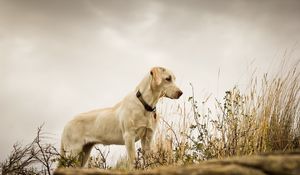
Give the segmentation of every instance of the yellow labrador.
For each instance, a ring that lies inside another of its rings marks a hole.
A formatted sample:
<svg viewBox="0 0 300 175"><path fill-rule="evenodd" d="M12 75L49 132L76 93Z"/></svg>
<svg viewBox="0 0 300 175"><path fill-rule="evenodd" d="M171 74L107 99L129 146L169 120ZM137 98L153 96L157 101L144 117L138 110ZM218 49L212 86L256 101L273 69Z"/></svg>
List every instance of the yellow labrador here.
<svg viewBox="0 0 300 175"><path fill-rule="evenodd" d="M113 107L109 108L95 110L85 113L80 114L68 123L65 127L62 135L61 144L61 154L68 156L78 156L79 166L84 166L88 160L91 149L95 144L112 145L110 144L122 145L126 145L129 163L132 167L136 155L135 150L135 142L141 139L142 149L147 153L150 149L150 145L157 122L156 118L155 107L158 101L162 97L167 97L173 99L177 99L182 95L182 91L176 86L174 74L168 69L160 67L154 67L151 70L139 84L134 91L130 92L124 99Z"/></svg>

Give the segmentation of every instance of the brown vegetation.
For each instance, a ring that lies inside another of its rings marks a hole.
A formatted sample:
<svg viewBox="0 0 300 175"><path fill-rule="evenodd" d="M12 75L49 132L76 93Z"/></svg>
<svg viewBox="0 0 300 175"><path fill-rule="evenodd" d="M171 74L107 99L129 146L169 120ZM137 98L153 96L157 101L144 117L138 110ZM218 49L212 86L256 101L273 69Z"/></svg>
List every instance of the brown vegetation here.
<svg viewBox="0 0 300 175"><path fill-rule="evenodd" d="M224 100L215 99L215 108L213 109L206 107L207 101L212 99L207 98L200 103L195 99L193 85L192 87L192 94L187 103L171 109L180 114L178 120L169 121L165 118L161 117L161 124L155 137L154 150L150 155L145 156L142 150L137 150L136 169L150 169L161 166L170 165L177 165L198 163L204 160L226 158L226 157L250 155L267 152L281 151L282 152L295 150L300 148L299 142L300 134L300 75L298 62L286 73L281 72L275 75L273 78L266 74L261 79L253 78L248 89L243 92L236 87L225 92ZM73 167L76 163L76 159L63 157L58 152L52 145L43 143L41 129L39 127L37 136L30 145L22 146L16 143L11 154L0 166L2 174L50 174L58 163L62 166L67 167ZM105 153L98 149L98 155L90 159L89 167L93 167L105 169L112 168L107 165L106 159L108 152ZM121 158L114 169L126 169L124 158Z"/></svg>

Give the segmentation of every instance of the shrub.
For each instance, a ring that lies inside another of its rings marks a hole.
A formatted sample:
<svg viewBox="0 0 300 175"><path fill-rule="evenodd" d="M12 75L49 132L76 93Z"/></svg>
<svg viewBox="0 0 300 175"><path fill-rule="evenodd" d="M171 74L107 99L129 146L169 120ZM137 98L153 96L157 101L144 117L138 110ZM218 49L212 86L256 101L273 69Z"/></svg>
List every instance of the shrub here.
<svg viewBox="0 0 300 175"><path fill-rule="evenodd" d="M149 155L145 155L140 148L137 152L137 157L135 165L137 169L146 169L169 165L177 165L195 163L214 158L220 158L232 156L248 155L266 152L281 151L291 151L300 148L300 80L300 73L298 69L299 61L286 73L278 73L272 78L266 73L259 82L257 77L252 79L248 88L243 93L237 86L227 91L226 91L222 100L214 99L215 107L213 110L206 106L209 97L199 104L194 94L194 89L191 84L192 93L187 102L168 109L175 112L179 118L171 121L163 117L160 118L161 122L154 139L153 150ZM23 146L17 143L13 146L13 150L8 158L0 164L2 174L51 174L57 164L64 167L72 167L78 164L76 157L66 157L61 155L53 145L44 143L44 135L41 131L42 127L38 127L37 135L33 142L27 145ZM97 155L90 158L88 167L92 168L96 168L111 169L106 160L109 153L96 148ZM126 158L121 158L118 162L115 168L120 169L127 169ZM170 115L165 110L163 115Z"/></svg>

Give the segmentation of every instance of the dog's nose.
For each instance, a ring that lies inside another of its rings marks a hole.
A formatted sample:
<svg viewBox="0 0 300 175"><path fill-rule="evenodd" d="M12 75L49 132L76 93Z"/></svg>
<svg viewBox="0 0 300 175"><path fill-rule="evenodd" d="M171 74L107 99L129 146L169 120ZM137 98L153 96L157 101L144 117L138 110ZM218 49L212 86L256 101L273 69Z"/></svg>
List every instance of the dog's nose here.
<svg viewBox="0 0 300 175"><path fill-rule="evenodd" d="M176 92L178 93L177 94L178 98L184 93L180 90Z"/></svg>

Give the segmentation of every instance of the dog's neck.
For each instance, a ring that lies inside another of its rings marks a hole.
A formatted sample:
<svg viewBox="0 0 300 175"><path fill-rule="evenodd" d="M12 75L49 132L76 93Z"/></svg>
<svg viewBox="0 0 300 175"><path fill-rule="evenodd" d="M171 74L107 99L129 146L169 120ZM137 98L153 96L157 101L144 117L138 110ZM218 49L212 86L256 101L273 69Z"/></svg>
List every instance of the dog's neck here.
<svg viewBox="0 0 300 175"><path fill-rule="evenodd" d="M161 96L161 92L153 90L152 86L151 88L152 79L151 75L147 75L140 83L137 87L136 89L136 93L139 90L142 95L143 98L146 103L152 107L155 107L158 101Z"/></svg>

